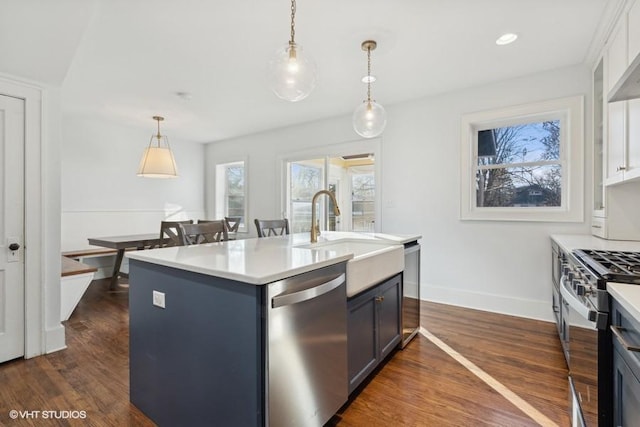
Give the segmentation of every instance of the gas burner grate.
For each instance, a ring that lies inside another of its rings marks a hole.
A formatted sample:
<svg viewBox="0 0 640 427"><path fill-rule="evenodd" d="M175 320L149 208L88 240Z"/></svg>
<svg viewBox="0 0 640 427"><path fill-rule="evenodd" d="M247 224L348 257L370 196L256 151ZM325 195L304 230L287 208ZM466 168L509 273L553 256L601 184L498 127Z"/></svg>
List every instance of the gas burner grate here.
<svg viewBox="0 0 640 427"><path fill-rule="evenodd" d="M585 249L573 251L574 255L584 264L605 280L618 282L640 283L640 253L636 252L618 251L590 250Z"/></svg>

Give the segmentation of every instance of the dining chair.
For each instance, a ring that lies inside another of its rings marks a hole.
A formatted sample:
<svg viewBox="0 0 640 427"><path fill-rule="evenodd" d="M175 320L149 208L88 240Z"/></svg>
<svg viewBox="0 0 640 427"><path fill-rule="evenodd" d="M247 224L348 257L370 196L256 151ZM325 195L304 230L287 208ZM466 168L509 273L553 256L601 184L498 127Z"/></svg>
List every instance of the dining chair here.
<svg viewBox="0 0 640 427"><path fill-rule="evenodd" d="M242 220L242 217L225 217L224 220L226 224L229 235L229 239L234 241Z"/></svg>
<svg viewBox="0 0 640 427"><path fill-rule="evenodd" d="M158 247L163 247L180 246L184 245L184 240L182 236L182 230L179 225L193 224L193 220L185 220L183 221L161 221L160 240Z"/></svg>
<svg viewBox="0 0 640 427"><path fill-rule="evenodd" d="M201 222L197 224L180 224L184 245L193 245L197 244L219 242L228 240L228 233L224 220L208 220L205 222Z"/></svg>
<svg viewBox="0 0 640 427"><path fill-rule="evenodd" d="M290 234L289 228L289 224L288 219L284 219L270 220L263 220L255 219L254 222L256 226L258 237L264 237L282 235L286 235Z"/></svg>

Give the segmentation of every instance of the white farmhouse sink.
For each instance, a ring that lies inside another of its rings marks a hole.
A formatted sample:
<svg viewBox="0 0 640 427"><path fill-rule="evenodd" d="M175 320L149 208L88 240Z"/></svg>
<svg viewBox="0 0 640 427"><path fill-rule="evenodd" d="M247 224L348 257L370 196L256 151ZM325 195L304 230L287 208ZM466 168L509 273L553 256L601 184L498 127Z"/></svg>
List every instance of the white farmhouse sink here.
<svg viewBox="0 0 640 427"><path fill-rule="evenodd" d="M322 251L330 251L337 255L352 253L355 257L347 262L347 296L350 297L370 287L391 276L404 270L404 249L402 245L378 241L351 239L338 240L298 245L294 247Z"/></svg>

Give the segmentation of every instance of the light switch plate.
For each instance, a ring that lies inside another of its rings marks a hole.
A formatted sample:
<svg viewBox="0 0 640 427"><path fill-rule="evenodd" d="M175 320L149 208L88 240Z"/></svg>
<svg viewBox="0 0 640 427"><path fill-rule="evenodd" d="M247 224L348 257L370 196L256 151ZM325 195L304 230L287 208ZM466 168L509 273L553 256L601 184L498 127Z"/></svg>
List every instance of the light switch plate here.
<svg viewBox="0 0 640 427"><path fill-rule="evenodd" d="M165 293L153 290L153 305L164 309L165 307Z"/></svg>

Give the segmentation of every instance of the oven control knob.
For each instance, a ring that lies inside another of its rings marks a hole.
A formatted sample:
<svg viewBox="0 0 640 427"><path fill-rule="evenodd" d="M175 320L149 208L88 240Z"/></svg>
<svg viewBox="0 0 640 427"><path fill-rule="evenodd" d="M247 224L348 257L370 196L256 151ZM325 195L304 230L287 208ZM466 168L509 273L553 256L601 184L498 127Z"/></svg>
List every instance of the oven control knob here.
<svg viewBox="0 0 640 427"><path fill-rule="evenodd" d="M568 274L570 270L569 266L565 265L563 265L562 269L562 273L563 275L567 275Z"/></svg>
<svg viewBox="0 0 640 427"><path fill-rule="evenodd" d="M573 286L578 296L585 296L586 293L586 289L583 283L579 281L575 281L573 284Z"/></svg>
<svg viewBox="0 0 640 427"><path fill-rule="evenodd" d="M571 284L571 281L572 283L575 277L575 273L573 272L569 272L567 275L567 277Z"/></svg>

